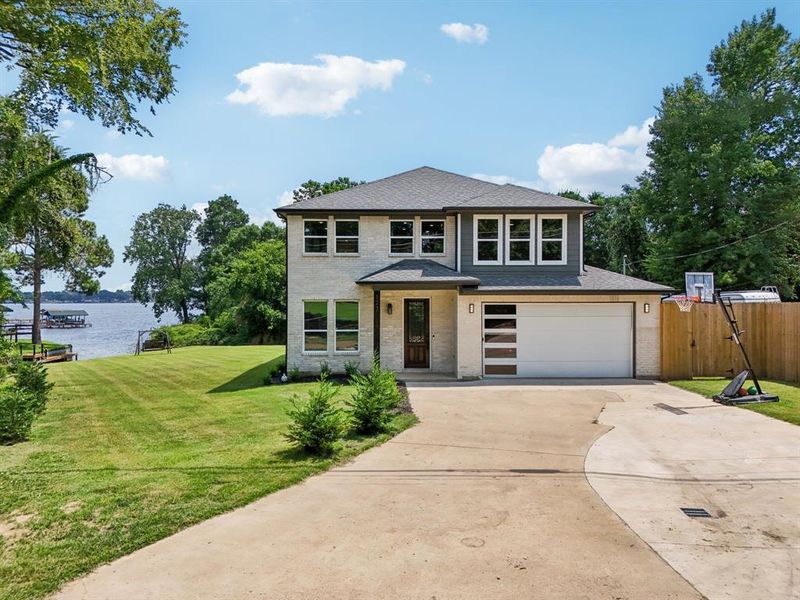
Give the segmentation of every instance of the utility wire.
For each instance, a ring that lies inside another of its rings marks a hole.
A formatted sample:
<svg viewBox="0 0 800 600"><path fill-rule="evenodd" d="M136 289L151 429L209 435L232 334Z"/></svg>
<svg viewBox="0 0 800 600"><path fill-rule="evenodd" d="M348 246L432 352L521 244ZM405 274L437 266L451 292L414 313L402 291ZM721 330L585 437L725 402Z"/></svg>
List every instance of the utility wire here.
<svg viewBox="0 0 800 600"><path fill-rule="evenodd" d="M644 262L681 259L691 257L716 251L736 244L741 243L779 228L789 223L791 221L787 220L778 224L755 233L743 238L712 248L692 253L665 257L651 257L634 261L627 261L627 266Z"/></svg>

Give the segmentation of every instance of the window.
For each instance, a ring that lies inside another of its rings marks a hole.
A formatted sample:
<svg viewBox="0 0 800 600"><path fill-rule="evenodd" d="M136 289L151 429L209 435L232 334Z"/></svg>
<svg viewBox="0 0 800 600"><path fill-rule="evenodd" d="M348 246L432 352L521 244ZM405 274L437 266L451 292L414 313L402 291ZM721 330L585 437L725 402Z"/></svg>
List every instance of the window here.
<svg viewBox="0 0 800 600"><path fill-rule="evenodd" d="M500 250L501 244L501 218L498 216L481 216L475 215L474 220L474 246L473 251L474 253L473 264L501 264Z"/></svg>
<svg viewBox="0 0 800 600"><path fill-rule="evenodd" d="M327 318L328 306L327 301L304 301L304 337L303 352L309 352L323 353L327 352Z"/></svg>
<svg viewBox="0 0 800 600"><path fill-rule="evenodd" d="M538 254L539 264L566 264L566 233L567 217L564 215L556 216L543 216L539 218L539 247Z"/></svg>
<svg viewBox="0 0 800 600"><path fill-rule="evenodd" d="M335 220L335 254L346 254L357 255L359 252L359 220Z"/></svg>
<svg viewBox="0 0 800 600"><path fill-rule="evenodd" d="M508 264L533 264L533 256L532 251L533 247L532 238L535 220L530 216L508 216L506 222L506 259Z"/></svg>
<svg viewBox="0 0 800 600"><path fill-rule="evenodd" d="M445 221L437 220L421 220L421 255L440 255L445 253Z"/></svg>
<svg viewBox="0 0 800 600"><path fill-rule="evenodd" d="M304 220L304 253L309 254L327 254L328 230L328 220L310 220Z"/></svg>
<svg viewBox="0 0 800 600"><path fill-rule="evenodd" d="M358 352L359 348L359 303L356 301L336 301L336 309L335 348L336 352Z"/></svg>
<svg viewBox="0 0 800 600"><path fill-rule="evenodd" d="M397 221L390 221L390 254L414 254L414 220L399 220Z"/></svg>

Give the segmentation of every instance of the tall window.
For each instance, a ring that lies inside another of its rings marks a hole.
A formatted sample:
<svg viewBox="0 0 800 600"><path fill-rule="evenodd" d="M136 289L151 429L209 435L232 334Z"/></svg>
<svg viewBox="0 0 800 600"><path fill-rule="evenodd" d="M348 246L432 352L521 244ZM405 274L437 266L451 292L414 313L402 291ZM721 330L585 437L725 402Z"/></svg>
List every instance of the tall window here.
<svg viewBox="0 0 800 600"><path fill-rule="evenodd" d="M539 264L566 264L566 232L567 218L564 214L555 216L543 216L539 218L539 249L538 254Z"/></svg>
<svg viewBox="0 0 800 600"><path fill-rule="evenodd" d="M336 301L336 309L335 348L337 352L358 352L359 348L359 303L356 301Z"/></svg>
<svg viewBox="0 0 800 600"><path fill-rule="evenodd" d="M508 264L532 264L533 260L533 256L532 252L533 248L532 235L535 221L533 217L529 216L508 216L506 222L506 255Z"/></svg>
<svg viewBox="0 0 800 600"><path fill-rule="evenodd" d="M335 220L335 252L338 254L350 254L357 255L359 252L359 220Z"/></svg>
<svg viewBox="0 0 800 600"><path fill-rule="evenodd" d="M309 219L304 221L304 253L309 254L327 254L328 234L328 220L315 220Z"/></svg>
<svg viewBox="0 0 800 600"><path fill-rule="evenodd" d="M474 264L501 264L500 250L501 246L501 218L498 216L481 216L475 215L474 220Z"/></svg>
<svg viewBox="0 0 800 600"><path fill-rule="evenodd" d="M426 255L440 255L445 253L445 221L439 220L421 220L421 254Z"/></svg>
<svg viewBox="0 0 800 600"><path fill-rule="evenodd" d="M327 352L327 321L328 305L327 301L304 301L304 337L303 352L318 352L322 353Z"/></svg>
<svg viewBox="0 0 800 600"><path fill-rule="evenodd" d="M398 220L396 221L390 221L390 254L414 254L414 220Z"/></svg>

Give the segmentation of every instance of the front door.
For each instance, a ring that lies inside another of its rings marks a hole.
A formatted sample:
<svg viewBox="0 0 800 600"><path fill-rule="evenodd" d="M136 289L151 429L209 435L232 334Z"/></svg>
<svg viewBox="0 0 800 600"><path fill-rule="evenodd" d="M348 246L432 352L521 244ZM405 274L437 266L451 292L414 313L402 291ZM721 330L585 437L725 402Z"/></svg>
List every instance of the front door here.
<svg viewBox="0 0 800 600"><path fill-rule="evenodd" d="M406 299L404 305L405 332L404 347L404 368L430 368L430 299Z"/></svg>

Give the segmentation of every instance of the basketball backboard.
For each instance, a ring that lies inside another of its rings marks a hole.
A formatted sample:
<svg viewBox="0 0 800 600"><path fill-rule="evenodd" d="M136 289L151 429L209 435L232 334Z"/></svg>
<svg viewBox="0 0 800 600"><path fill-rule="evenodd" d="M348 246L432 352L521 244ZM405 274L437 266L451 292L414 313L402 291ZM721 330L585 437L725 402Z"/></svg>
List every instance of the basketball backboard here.
<svg viewBox="0 0 800 600"><path fill-rule="evenodd" d="M699 302L714 302L714 276L713 272L686 272L685 276L686 296L693 298L699 298Z"/></svg>

